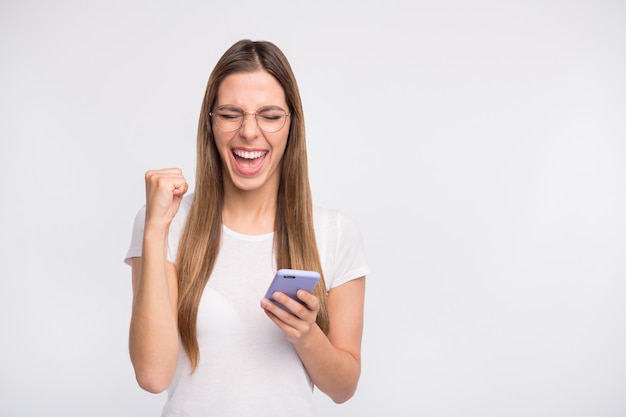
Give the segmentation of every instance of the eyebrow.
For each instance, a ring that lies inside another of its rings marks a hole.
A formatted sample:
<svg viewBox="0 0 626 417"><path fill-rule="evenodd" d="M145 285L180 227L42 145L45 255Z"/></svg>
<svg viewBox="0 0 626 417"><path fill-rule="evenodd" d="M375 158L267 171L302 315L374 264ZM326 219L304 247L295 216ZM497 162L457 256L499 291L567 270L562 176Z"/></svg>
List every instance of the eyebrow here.
<svg viewBox="0 0 626 417"><path fill-rule="evenodd" d="M284 111L288 113L288 111L281 106L273 104L269 104L267 105L263 105L256 109L256 111L263 109L263 110L268 109L278 109ZM244 111L242 108L236 105L232 104L220 104L222 105L218 105L214 108L216 108L228 107Z"/></svg>

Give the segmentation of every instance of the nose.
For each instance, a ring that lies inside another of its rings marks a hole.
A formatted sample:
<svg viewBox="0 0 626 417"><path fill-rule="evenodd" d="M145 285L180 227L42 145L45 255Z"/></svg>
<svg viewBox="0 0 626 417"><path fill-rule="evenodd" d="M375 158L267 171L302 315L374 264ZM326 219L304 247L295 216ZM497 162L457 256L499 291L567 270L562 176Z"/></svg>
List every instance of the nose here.
<svg viewBox="0 0 626 417"><path fill-rule="evenodd" d="M259 132L259 128L256 119L256 112L244 112L243 119L243 123L239 131L241 136L248 139L252 139L257 136Z"/></svg>

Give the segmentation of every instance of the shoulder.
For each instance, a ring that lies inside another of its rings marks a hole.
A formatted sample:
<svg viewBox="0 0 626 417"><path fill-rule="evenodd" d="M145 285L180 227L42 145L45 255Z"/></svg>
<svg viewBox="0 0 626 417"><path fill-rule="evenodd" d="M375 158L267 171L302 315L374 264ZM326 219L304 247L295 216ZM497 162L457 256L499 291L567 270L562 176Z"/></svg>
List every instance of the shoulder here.
<svg viewBox="0 0 626 417"><path fill-rule="evenodd" d="M313 214L314 222L320 224L337 222L341 218L345 216L345 214L338 210L322 206L317 205L313 205Z"/></svg>
<svg viewBox="0 0 626 417"><path fill-rule="evenodd" d="M316 205L313 205L313 216L315 229L321 232L321 231L339 233L345 234L360 233L358 226L354 219L344 212L338 210Z"/></svg>
<svg viewBox="0 0 626 417"><path fill-rule="evenodd" d="M355 220L344 212L314 205L313 213L315 232L324 275L328 289L334 288L344 283L368 274L369 270L365 257L365 249L360 229Z"/></svg>

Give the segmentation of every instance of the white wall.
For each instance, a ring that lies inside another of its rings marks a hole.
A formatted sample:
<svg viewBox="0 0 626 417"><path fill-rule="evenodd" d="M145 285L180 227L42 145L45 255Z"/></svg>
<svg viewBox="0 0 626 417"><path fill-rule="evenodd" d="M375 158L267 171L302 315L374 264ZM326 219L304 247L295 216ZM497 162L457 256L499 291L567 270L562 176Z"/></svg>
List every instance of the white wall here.
<svg viewBox="0 0 626 417"><path fill-rule="evenodd" d="M0 7L0 268L0 416L157 416L165 397L142 392L135 383L127 352L127 332L130 309L130 269L121 262L128 244L133 216L143 201L143 172L150 168L180 166L193 177L196 123L208 74L223 51L240 37L274 41L289 56L300 84L306 112L313 188L319 203L346 211L361 224L372 269L368 284L363 375L357 396L340 407L319 395L320 415L469 416L625 416L626 412L626 238L626 3L617 0L500 2L496 1L264 1L210 2L90 1L32 1L4 1Z"/></svg>

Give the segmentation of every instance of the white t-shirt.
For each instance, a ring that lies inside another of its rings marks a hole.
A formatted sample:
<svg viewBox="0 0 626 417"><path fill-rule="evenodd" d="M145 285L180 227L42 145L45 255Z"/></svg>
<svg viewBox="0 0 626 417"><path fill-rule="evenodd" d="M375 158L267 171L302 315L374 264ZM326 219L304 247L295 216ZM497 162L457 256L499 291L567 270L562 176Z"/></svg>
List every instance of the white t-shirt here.
<svg viewBox="0 0 626 417"><path fill-rule="evenodd" d="M198 368L192 375L189 361L182 348L175 376L168 389L168 397L161 416L246 416L299 417L314 416L313 386L295 350L275 324L266 317L259 304L276 271L273 249L273 233L258 235L242 235L223 226L221 247L214 269L202 296L198 313L197 329L200 357ZM368 273L360 230L350 218L337 211L316 207L314 209L314 224L324 277L329 290ZM181 206L170 227L168 243L168 259L175 262L179 239L193 199L193 193L183 199ZM130 258L141 256L145 210L144 206L136 215L130 247L124 261L130 265Z"/></svg>

